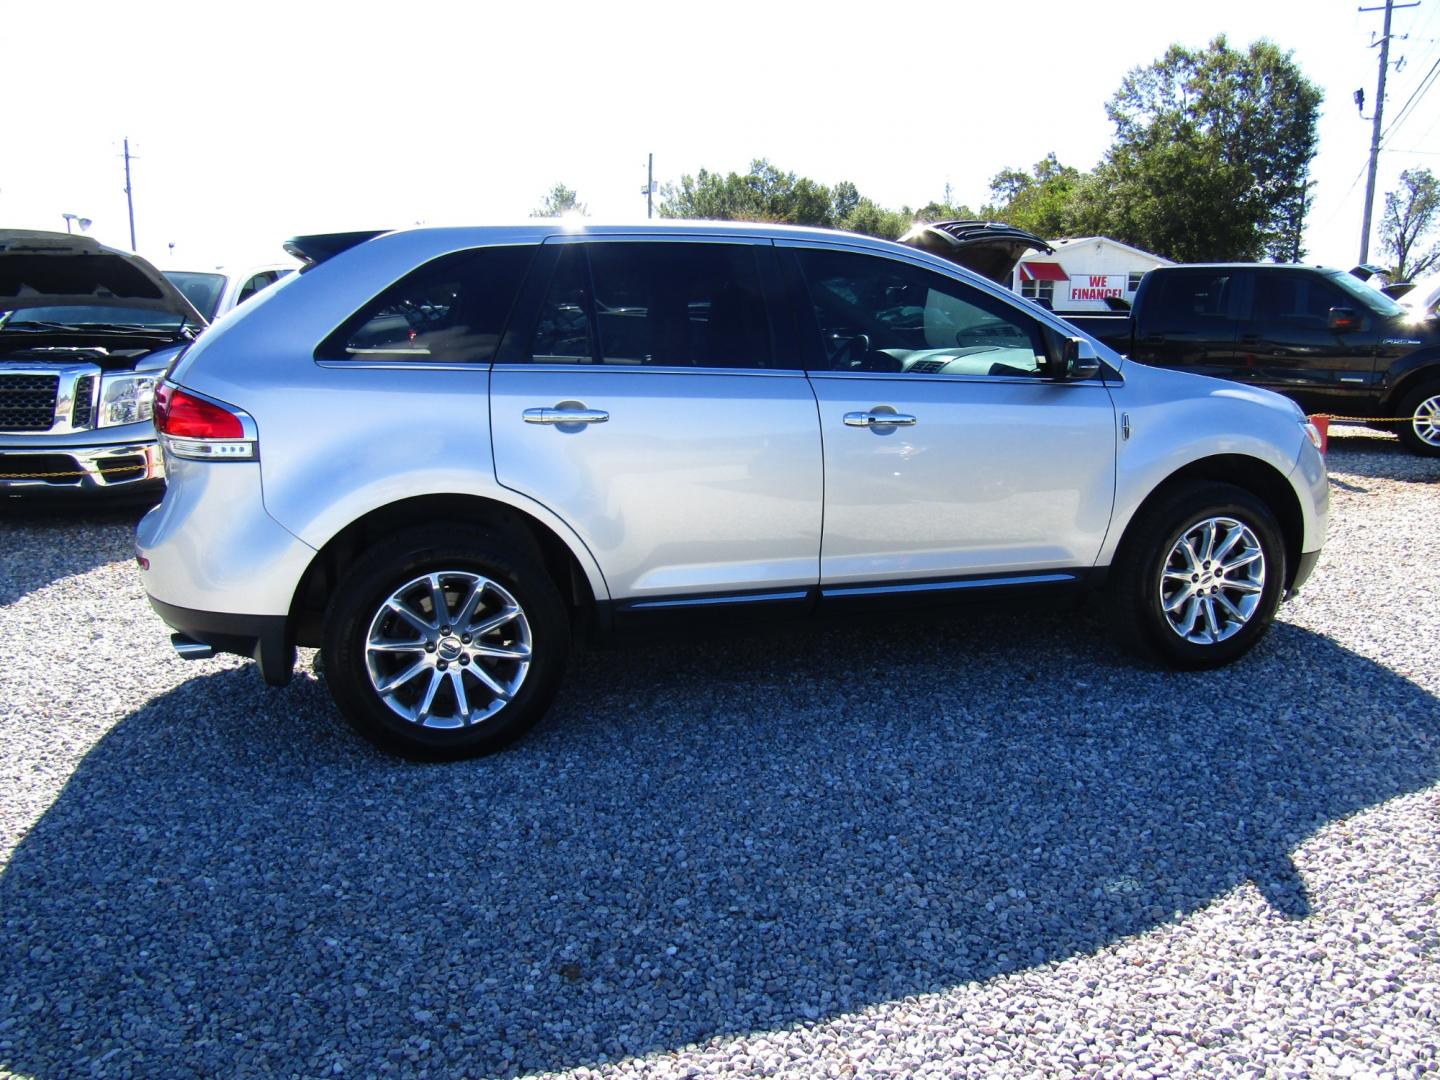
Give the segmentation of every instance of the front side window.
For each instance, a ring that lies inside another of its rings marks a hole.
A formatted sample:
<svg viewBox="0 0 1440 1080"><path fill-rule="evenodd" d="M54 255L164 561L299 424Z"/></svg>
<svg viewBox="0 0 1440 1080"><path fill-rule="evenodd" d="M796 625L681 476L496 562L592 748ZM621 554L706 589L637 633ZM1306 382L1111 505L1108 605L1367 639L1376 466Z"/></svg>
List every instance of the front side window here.
<svg viewBox="0 0 1440 1080"><path fill-rule="evenodd" d="M773 359L768 322L753 246L715 243L625 242L567 245L559 261L532 340L531 359L536 362L597 362L608 365L731 368L770 367Z"/></svg>
<svg viewBox="0 0 1440 1080"><path fill-rule="evenodd" d="M441 257L425 264L382 292L342 325L321 348L321 358L389 362L483 363L492 360L510 310L535 250L534 246L509 246L470 250Z"/></svg>
<svg viewBox="0 0 1440 1080"><path fill-rule="evenodd" d="M1324 330L1328 324L1329 311L1333 307L1345 307L1348 303L1346 296L1315 276L1302 273L1268 273L1260 272L1256 280L1254 318L1302 328Z"/></svg>
<svg viewBox="0 0 1440 1080"><path fill-rule="evenodd" d="M796 252L806 282L818 329L824 366L827 370L992 376L1041 376L1046 368L1045 340L1040 325L1004 302L973 287L916 266L881 257L848 252L803 249Z"/></svg>

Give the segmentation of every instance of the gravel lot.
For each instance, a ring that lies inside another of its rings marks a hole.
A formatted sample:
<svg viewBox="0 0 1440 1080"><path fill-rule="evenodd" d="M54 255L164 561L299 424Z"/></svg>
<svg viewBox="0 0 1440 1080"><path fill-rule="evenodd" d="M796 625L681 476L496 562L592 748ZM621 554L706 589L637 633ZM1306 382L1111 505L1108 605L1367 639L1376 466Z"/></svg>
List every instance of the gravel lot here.
<svg viewBox="0 0 1440 1080"><path fill-rule="evenodd" d="M498 758L437 768L382 758L342 727L312 674L273 692L240 660L178 661L145 603L129 558L134 513L5 514L0 593L0 1072L49 1078L292 1075L481 1076L571 1070L575 1076L1416 1075L1440 1070L1440 584L1440 462L1407 457L1392 438L1341 431L1332 442L1334 529L1316 577L1261 648L1233 669L1194 676L1134 667L1085 615L963 615L941 626L872 624L786 636L596 653L579 658L551 715L527 742Z"/></svg>

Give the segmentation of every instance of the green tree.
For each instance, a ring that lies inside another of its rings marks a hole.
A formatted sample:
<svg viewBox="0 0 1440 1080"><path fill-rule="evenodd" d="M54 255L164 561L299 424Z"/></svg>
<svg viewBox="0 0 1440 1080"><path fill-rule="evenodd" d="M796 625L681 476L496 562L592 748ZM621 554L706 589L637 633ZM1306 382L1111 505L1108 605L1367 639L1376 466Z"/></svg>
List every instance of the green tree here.
<svg viewBox="0 0 1440 1080"><path fill-rule="evenodd" d="M1440 244L1431 245L1426 251L1419 250L1420 243L1432 230L1440 217L1440 183L1428 168L1416 168L1401 172L1399 189L1386 194L1380 229L1381 247L1387 257L1393 261L1392 279L1398 281L1411 280L1422 275L1440 262Z"/></svg>
<svg viewBox="0 0 1440 1080"><path fill-rule="evenodd" d="M1085 232L1075 227L1081 217L1077 195L1087 177L1073 166L1062 166L1052 151L1028 172L1008 167L992 177L990 188L993 202L982 210L983 216L1031 231L1044 238L1051 239L1067 236L1081 235Z"/></svg>
<svg viewBox="0 0 1440 1080"><path fill-rule="evenodd" d="M742 220L832 227L836 219L831 189L816 181L781 170L764 159L755 159L746 174L731 173L724 175L702 169L695 175L683 175L679 184L668 184L662 187L661 217L715 220ZM843 198L851 205L859 199L853 184L845 184Z"/></svg>
<svg viewBox="0 0 1440 1080"><path fill-rule="evenodd" d="M559 217L568 213L575 213L583 216L588 213L587 206L579 202L577 193L562 183L556 183L550 190L541 205L530 213L532 217Z"/></svg>
<svg viewBox="0 0 1440 1080"><path fill-rule="evenodd" d="M1266 256L1289 258L1296 252L1307 206L1308 166L1316 151L1316 126L1322 93L1275 44L1261 39L1242 52L1231 48L1222 34L1201 51L1174 45L1152 65L1130 71L1106 109L1116 128L1115 141L1095 173L1108 204L1103 230L1118 239L1180 261L1251 260Z"/></svg>
<svg viewBox="0 0 1440 1080"><path fill-rule="evenodd" d="M844 230L890 240L897 239L911 227L915 219L914 214L907 208L892 210L881 207L871 199L862 197L837 225Z"/></svg>
<svg viewBox="0 0 1440 1080"><path fill-rule="evenodd" d="M960 220L974 220L977 216L977 212L965 205L956 205L946 202L932 200L912 213L907 209L903 212L911 218L911 224L918 222L929 223Z"/></svg>

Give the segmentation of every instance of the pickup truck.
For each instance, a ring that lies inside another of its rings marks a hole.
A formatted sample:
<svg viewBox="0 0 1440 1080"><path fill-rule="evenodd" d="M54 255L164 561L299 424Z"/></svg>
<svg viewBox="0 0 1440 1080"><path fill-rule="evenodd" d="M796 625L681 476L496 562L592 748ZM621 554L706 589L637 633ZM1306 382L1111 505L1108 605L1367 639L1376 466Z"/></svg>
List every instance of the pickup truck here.
<svg viewBox="0 0 1440 1080"><path fill-rule="evenodd" d="M1275 391L1295 400L1308 414L1354 418L1397 433L1412 452L1440 456L1440 319L1431 311L1402 305L1343 271L1312 266L1267 264L1218 264L1163 267L1149 271L1141 281L1130 313L1057 314L1087 334L1141 363L1226 379Z"/></svg>
<svg viewBox="0 0 1440 1080"><path fill-rule="evenodd" d="M152 419L153 391L164 370L207 323L175 286L147 262L134 254L102 246L90 237L32 230L0 230L0 499L39 496L155 496L163 486L164 467Z"/></svg>

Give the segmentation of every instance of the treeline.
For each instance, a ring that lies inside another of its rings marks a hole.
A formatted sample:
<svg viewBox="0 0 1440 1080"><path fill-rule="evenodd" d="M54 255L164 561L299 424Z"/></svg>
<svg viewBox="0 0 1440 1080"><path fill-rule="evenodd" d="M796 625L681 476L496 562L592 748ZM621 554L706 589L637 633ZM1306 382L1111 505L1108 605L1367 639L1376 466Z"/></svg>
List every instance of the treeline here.
<svg viewBox="0 0 1440 1080"><path fill-rule="evenodd" d="M1105 108L1116 131L1111 145L1095 168L1085 171L1060 163L1052 152L1030 168L1004 168L991 179L989 201L977 208L934 202L918 207L887 208L860 194L855 184L844 180L831 186L785 171L765 159L753 161L747 174L699 171L663 188L659 211L665 217L763 221L839 228L894 239L916 222L975 217L1009 223L1047 238L1102 234L1180 262L1302 258L1301 238L1310 188L1308 169L1317 147L1316 125L1322 93L1275 44L1262 40L1239 52L1221 35L1200 51L1175 45L1151 65L1131 70Z"/></svg>

